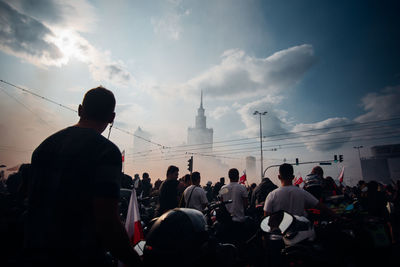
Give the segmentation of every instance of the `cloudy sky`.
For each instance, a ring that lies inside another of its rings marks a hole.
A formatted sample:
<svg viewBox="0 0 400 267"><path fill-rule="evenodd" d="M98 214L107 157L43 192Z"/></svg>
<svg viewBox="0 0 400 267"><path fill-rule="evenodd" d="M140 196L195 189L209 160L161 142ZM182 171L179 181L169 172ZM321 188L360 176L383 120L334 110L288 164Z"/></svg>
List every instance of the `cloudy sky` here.
<svg viewBox="0 0 400 267"><path fill-rule="evenodd" d="M206 157L195 147L185 147L188 127L193 126L201 91L203 90L208 127L214 128L214 157L220 161L220 166L245 168L244 156L253 155L259 160L257 137L259 133L259 118L251 114L256 110L269 112L262 118L264 141L264 167L300 158L300 162L331 160L334 154L343 154L345 161L325 168L327 174L336 178L343 164L350 184L361 177L357 151L352 147L362 145L361 156L370 156L370 146L384 144L399 143L400 91L400 64L399 1L258 1L254 0L200 1L189 0L141 1L95 1L7 0L0 3L0 79L26 89L76 110L86 90L101 84L114 92L117 99L117 116L115 125L119 128L133 133L139 126L150 135L152 141L163 146L151 144L148 153L138 155L133 153L133 136L117 129L112 130L111 138L127 155L126 171L130 174L147 170L153 178L163 178L167 164L177 164L184 174L189 152L200 152L195 157L195 168L208 175L202 179L214 181L228 171L223 168L211 171L204 165L196 165L196 158ZM29 162L32 151L47 135L77 122L77 113L0 82L0 164L12 166L22 162ZM313 165L303 165L295 168L296 174L306 175ZM274 178L277 172L272 168L267 174Z"/></svg>

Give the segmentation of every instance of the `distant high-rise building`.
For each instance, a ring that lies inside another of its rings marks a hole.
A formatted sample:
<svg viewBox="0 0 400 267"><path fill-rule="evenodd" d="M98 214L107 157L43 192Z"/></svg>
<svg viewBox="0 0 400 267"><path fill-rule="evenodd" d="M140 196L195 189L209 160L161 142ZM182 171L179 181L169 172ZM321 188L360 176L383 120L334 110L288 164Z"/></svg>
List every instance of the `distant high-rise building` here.
<svg viewBox="0 0 400 267"><path fill-rule="evenodd" d="M150 144L151 146L150 142L144 140L144 139L149 140L150 140L150 134L147 132L141 129L141 127L138 127L136 131L134 132L133 147L133 152L145 152L151 149Z"/></svg>
<svg viewBox="0 0 400 267"><path fill-rule="evenodd" d="M247 156L246 159L246 171L247 177L252 178L256 178L256 158L253 156Z"/></svg>
<svg viewBox="0 0 400 267"><path fill-rule="evenodd" d="M204 146L205 148L202 152L211 152L212 150L213 136L213 129L211 128L207 128L206 125L206 121L205 110L203 107L203 94L201 91L201 97L200 106L198 109L197 115L195 121L195 127L193 128L189 127L188 129L188 133L187 142L189 145L202 144L209 144Z"/></svg>

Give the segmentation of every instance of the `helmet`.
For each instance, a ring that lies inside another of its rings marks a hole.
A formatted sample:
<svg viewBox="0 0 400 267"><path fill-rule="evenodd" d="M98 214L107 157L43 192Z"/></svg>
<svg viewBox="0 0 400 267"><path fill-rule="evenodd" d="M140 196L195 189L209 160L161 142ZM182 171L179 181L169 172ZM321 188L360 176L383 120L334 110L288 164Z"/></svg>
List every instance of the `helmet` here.
<svg viewBox="0 0 400 267"><path fill-rule="evenodd" d="M180 208L176 208L165 213L156 220L150 230L146 238L146 245L144 253L144 261L145 265L152 266L170 265L177 266L189 266L196 265L201 255L202 247L208 242L208 235L206 226L206 222L202 213L194 209Z"/></svg>

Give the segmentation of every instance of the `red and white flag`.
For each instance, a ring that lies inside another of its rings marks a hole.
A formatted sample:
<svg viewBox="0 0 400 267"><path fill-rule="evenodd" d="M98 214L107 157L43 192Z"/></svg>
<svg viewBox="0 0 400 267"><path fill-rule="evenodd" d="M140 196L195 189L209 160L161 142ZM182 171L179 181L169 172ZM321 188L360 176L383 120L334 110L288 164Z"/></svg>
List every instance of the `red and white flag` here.
<svg viewBox="0 0 400 267"><path fill-rule="evenodd" d="M127 232L132 245L136 245L139 241L144 240L143 230L142 227L141 223L140 216L137 199L136 194L136 190L133 189L131 195L128 210L125 226Z"/></svg>
<svg viewBox="0 0 400 267"><path fill-rule="evenodd" d="M338 178L339 182L342 183L343 183L344 175L344 166L343 166L340 174Z"/></svg>
<svg viewBox="0 0 400 267"><path fill-rule="evenodd" d="M137 199L136 195L136 191L137 190L133 189L131 195L128 210L126 219L125 224L125 228L127 232L130 241L133 246L135 246L139 241L144 240L144 236L140 218L140 216ZM120 261L119 262L118 267L127 267L127 265L126 265Z"/></svg>
<svg viewBox="0 0 400 267"><path fill-rule="evenodd" d="M125 150L123 150L121 154L122 154L122 171L124 174L124 168L125 154Z"/></svg>
<svg viewBox="0 0 400 267"><path fill-rule="evenodd" d="M244 173L240 178L239 180L239 184L245 184L245 183L247 180L246 172L244 170L243 174Z"/></svg>
<svg viewBox="0 0 400 267"><path fill-rule="evenodd" d="M303 179L300 175L300 177L294 181L294 185L301 185L299 184L303 183Z"/></svg>

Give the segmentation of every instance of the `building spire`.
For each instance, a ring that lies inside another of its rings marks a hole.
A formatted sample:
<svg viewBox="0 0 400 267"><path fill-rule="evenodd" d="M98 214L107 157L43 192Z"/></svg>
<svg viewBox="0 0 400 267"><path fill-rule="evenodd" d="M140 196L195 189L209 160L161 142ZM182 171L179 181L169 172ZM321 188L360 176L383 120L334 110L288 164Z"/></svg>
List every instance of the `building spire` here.
<svg viewBox="0 0 400 267"><path fill-rule="evenodd" d="M201 89L201 99L200 108L203 109L203 92Z"/></svg>

